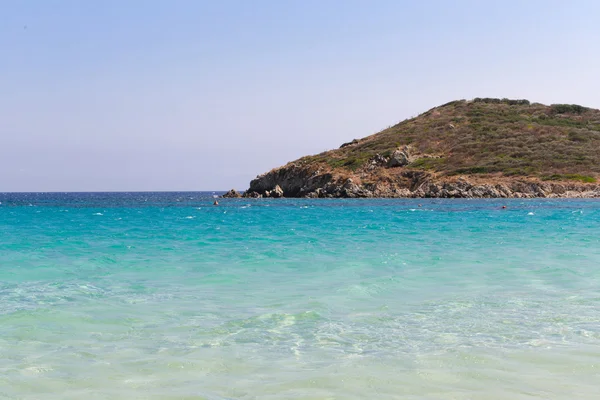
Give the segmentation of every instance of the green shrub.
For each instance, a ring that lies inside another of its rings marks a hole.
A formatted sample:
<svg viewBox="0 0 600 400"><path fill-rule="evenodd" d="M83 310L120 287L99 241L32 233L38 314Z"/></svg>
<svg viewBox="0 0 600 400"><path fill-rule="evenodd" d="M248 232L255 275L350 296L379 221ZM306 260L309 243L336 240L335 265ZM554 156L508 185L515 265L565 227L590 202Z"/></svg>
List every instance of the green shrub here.
<svg viewBox="0 0 600 400"><path fill-rule="evenodd" d="M556 114L564 114L568 113L573 114L581 114L589 110L589 108L574 104L554 104L552 105L551 106L551 113Z"/></svg>
<svg viewBox="0 0 600 400"><path fill-rule="evenodd" d="M425 158L420 158L414 161L408 165L409 168L428 170L436 169L441 166L446 162L446 158L433 158L427 157Z"/></svg>
<svg viewBox="0 0 600 400"><path fill-rule="evenodd" d="M483 174L493 172L495 172L486 166L474 166L472 167L468 167L458 168L454 171L459 174Z"/></svg>
<svg viewBox="0 0 600 400"><path fill-rule="evenodd" d="M587 135L582 132L572 131L568 133L568 136L569 140L577 142L586 142L590 140L591 139L590 135Z"/></svg>
<svg viewBox="0 0 600 400"><path fill-rule="evenodd" d="M475 98L472 102L479 103L496 104L519 105L530 105L530 101L525 99L509 99L505 98L501 99L495 98Z"/></svg>
<svg viewBox="0 0 600 400"><path fill-rule="evenodd" d="M550 181L567 180L573 180L582 182L587 183L596 183L597 181L595 177L577 174L552 174L550 175L542 175L542 180Z"/></svg>

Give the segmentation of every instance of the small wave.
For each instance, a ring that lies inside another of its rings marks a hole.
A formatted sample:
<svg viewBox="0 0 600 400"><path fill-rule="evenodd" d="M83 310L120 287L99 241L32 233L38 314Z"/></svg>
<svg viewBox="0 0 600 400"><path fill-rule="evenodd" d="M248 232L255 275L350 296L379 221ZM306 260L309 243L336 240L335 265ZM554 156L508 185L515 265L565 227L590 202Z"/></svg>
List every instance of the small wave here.
<svg viewBox="0 0 600 400"><path fill-rule="evenodd" d="M99 216L103 216L103 213L97 212L99 213L94 213L93 215Z"/></svg>
<svg viewBox="0 0 600 400"><path fill-rule="evenodd" d="M186 216L185 219L193 219L196 217L192 216Z"/></svg>
<svg viewBox="0 0 600 400"><path fill-rule="evenodd" d="M31 366L23 369L23 372L27 374L40 374L54 370L52 369L54 368L47 366Z"/></svg>

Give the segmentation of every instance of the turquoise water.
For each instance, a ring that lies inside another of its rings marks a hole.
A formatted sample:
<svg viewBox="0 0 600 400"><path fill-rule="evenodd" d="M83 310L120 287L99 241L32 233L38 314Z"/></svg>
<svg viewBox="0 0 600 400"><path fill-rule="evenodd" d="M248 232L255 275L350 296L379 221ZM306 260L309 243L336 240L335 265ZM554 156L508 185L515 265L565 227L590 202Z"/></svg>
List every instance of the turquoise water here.
<svg viewBox="0 0 600 400"><path fill-rule="evenodd" d="M586 399L598 399L600 376L600 202L591 200L278 200L222 199L216 208L209 193L139 193L135 194L0 194L0 398L13 399Z"/></svg>

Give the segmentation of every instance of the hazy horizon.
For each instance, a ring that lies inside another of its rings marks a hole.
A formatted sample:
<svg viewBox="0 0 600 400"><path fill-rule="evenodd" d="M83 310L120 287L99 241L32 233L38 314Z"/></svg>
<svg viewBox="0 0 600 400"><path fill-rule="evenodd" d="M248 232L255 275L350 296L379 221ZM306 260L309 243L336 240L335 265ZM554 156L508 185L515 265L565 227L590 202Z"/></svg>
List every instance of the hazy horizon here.
<svg viewBox="0 0 600 400"><path fill-rule="evenodd" d="M299 157L338 147L344 142L363 137L448 101L481 97L520 98L546 104L570 102L600 109L600 56L594 51L600 41L600 3L545 1L486 3L474 1L443 2L357 1L252 2L230 1L217 3L186 0L172 2L146 1L87 3L64 1L6 3L0 6L0 47L4 58L0 66L0 140L0 192L179 191L204 191L245 190L253 177Z"/></svg>

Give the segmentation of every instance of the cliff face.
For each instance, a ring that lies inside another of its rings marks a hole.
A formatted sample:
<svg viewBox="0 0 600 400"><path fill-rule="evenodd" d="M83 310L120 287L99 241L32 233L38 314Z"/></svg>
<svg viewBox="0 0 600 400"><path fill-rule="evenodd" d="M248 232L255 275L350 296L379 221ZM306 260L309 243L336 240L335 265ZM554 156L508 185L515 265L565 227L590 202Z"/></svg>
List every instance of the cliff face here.
<svg viewBox="0 0 600 400"><path fill-rule="evenodd" d="M399 172L395 180L363 183L359 177L335 177L330 173L311 173L295 165L289 165L260 176L252 181L249 189L245 192L244 197L295 197L318 198L471 198L531 198L540 197L557 198L561 197L580 198L589 198L600 197L600 185L575 182L546 182L528 178L505 178L495 177L488 180L484 178L457 177L450 179L439 178L429 173L410 171Z"/></svg>
<svg viewBox="0 0 600 400"><path fill-rule="evenodd" d="M245 197L437 197L443 198L546 197L600 197L600 185L596 185L596 178L600 173L600 111L574 105L560 105L546 106L521 100L476 99L472 101L457 101L433 109L417 117L400 123L372 136L345 143L338 149L312 156L307 156L259 176L251 182Z"/></svg>

